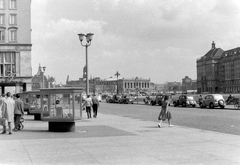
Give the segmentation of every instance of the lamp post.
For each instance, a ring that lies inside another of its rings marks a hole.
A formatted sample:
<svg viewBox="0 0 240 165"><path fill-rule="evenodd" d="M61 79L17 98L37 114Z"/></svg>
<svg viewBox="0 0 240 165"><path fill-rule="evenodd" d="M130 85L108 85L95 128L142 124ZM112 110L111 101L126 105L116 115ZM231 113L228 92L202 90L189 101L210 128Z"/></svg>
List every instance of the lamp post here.
<svg viewBox="0 0 240 165"><path fill-rule="evenodd" d="M78 33L79 39L80 41L82 46L86 48L86 95L90 94L89 93L89 80L88 76L89 78L88 73L88 53L87 49L91 44L92 39L94 34L93 33L89 33L85 35L85 34L80 33L79 35ZM86 44L84 45L82 42L85 36L86 40Z"/></svg>
<svg viewBox="0 0 240 165"><path fill-rule="evenodd" d="M119 72L117 71L115 75L116 77L117 75L117 94L119 94L118 81L118 76L120 76Z"/></svg>
<svg viewBox="0 0 240 165"><path fill-rule="evenodd" d="M40 67L40 69L42 73L42 88L45 88L44 81L44 73L46 69L46 67L44 66L42 67Z"/></svg>

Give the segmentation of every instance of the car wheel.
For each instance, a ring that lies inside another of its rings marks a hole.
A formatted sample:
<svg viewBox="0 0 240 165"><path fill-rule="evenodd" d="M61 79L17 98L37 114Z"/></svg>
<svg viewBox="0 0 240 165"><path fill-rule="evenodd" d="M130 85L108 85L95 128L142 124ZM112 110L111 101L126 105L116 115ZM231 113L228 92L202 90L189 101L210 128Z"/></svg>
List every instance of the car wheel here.
<svg viewBox="0 0 240 165"><path fill-rule="evenodd" d="M178 106L177 105L176 102L173 102L174 107Z"/></svg>
<svg viewBox="0 0 240 165"><path fill-rule="evenodd" d="M210 103L209 108L212 109L214 108L214 104L212 103Z"/></svg>
<svg viewBox="0 0 240 165"><path fill-rule="evenodd" d="M186 103L184 101L182 104L183 107L186 107Z"/></svg>
<svg viewBox="0 0 240 165"><path fill-rule="evenodd" d="M192 105L192 107L196 107L196 105Z"/></svg>
<svg viewBox="0 0 240 165"><path fill-rule="evenodd" d="M226 106L221 106L221 109L224 109L225 107Z"/></svg>

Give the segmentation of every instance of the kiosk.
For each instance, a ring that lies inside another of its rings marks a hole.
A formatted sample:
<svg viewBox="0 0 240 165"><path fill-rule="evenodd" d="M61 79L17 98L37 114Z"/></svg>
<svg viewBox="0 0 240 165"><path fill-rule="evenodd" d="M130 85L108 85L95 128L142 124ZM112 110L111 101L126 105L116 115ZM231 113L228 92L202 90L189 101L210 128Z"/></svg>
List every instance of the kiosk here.
<svg viewBox="0 0 240 165"><path fill-rule="evenodd" d="M37 90L33 91L28 91L27 94L28 92L29 109L29 113L30 115L34 115L34 120L41 120L42 107L41 102L41 95L40 90ZM46 111L42 113L44 113L44 115L49 112L47 112L47 107L45 106L44 105L43 110ZM43 96L43 102L46 102L47 100L46 96Z"/></svg>
<svg viewBox="0 0 240 165"><path fill-rule="evenodd" d="M48 121L48 123L49 131L58 132L74 132L75 130L75 120L80 120L82 117L82 99L81 99L83 88L65 87L67 88L44 88L40 89L41 103L41 120L44 121ZM80 96L80 101L77 100L77 96Z"/></svg>

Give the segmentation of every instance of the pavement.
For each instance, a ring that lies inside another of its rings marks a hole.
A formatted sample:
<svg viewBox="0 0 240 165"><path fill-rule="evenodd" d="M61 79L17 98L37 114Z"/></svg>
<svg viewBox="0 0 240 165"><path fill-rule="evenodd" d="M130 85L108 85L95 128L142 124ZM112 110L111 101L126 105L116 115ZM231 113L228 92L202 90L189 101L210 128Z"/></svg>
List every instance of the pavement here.
<svg viewBox="0 0 240 165"><path fill-rule="evenodd" d="M167 165L240 165L240 136L189 128L175 125L172 127L168 127L167 122L163 123L161 128L157 127L157 122L136 119L99 113L97 118L86 119L86 114L83 112L83 119L76 121L76 128L75 132L56 133L48 131L48 122L36 121L33 116L25 116L24 129L15 133L14 131L12 135L6 134L0 134L0 165L10 164L19 165L43 165L54 164L60 165L70 164L115 165Z"/></svg>

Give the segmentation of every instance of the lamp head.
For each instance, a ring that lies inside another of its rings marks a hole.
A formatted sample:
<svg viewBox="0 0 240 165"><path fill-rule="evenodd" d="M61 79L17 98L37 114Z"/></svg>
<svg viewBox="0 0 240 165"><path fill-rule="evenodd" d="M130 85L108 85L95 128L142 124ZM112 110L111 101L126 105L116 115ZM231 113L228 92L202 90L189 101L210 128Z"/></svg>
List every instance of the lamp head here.
<svg viewBox="0 0 240 165"><path fill-rule="evenodd" d="M86 38L87 42L91 42L94 34L92 33L88 33L86 36Z"/></svg>
<svg viewBox="0 0 240 165"><path fill-rule="evenodd" d="M79 39L81 42L82 42L85 36L85 34L80 33L79 35L78 33Z"/></svg>

